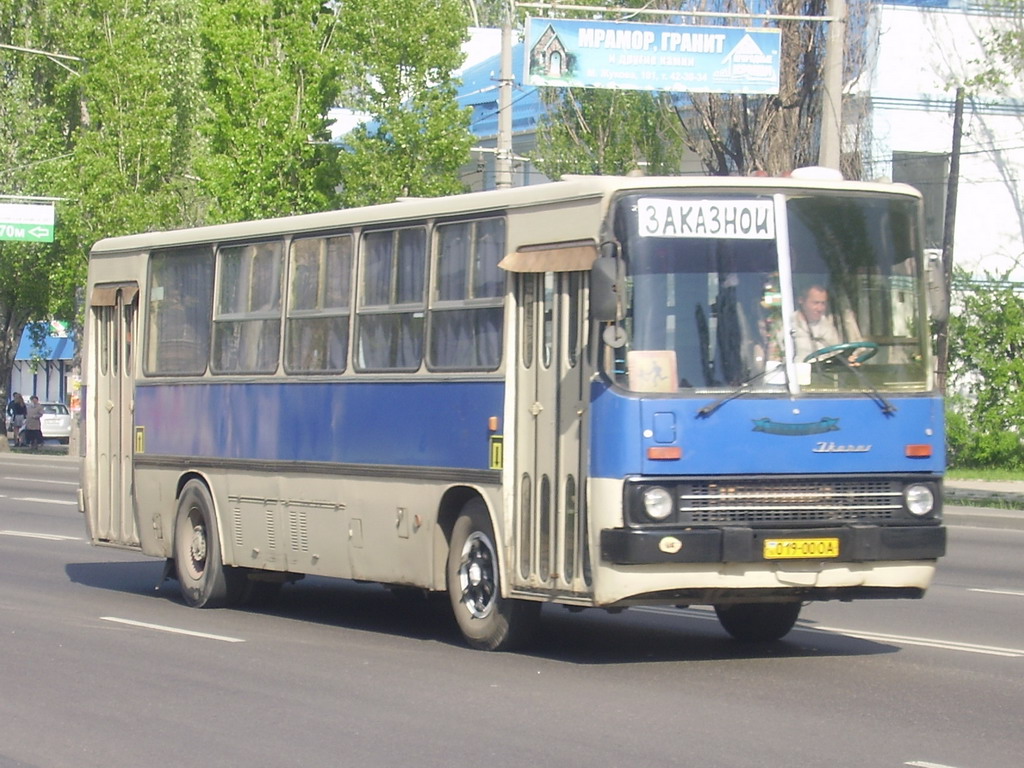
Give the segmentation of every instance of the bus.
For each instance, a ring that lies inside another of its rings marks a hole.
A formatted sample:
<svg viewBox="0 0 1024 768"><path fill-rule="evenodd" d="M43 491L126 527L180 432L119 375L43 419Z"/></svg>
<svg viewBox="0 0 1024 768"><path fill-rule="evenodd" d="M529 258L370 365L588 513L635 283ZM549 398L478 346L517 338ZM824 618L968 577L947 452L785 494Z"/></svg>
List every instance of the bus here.
<svg viewBox="0 0 1024 768"><path fill-rule="evenodd" d="M944 405L935 384L929 329L929 265L922 245L921 196L909 185L847 181L807 169L784 177L572 177L527 187L105 239L90 251L84 340L82 508L91 542L162 558L188 606L244 605L308 574L382 584L400 592L446 595L466 643L484 650L512 649L529 640L544 603L616 611L633 606L708 606L730 636L763 643L786 636L809 601L923 597L947 543L942 518ZM834 329L801 351L801 332L827 321Z"/></svg>

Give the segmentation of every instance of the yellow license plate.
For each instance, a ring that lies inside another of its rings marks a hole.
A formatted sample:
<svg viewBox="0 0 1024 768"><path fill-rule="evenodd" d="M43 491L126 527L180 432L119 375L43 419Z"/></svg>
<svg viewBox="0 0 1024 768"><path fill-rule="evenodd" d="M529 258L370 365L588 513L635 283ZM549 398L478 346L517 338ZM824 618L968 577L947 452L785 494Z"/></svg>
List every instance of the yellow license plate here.
<svg viewBox="0 0 1024 768"><path fill-rule="evenodd" d="M788 538L786 539L766 539L763 544L763 558L768 559L799 559L836 558L839 554L839 538Z"/></svg>

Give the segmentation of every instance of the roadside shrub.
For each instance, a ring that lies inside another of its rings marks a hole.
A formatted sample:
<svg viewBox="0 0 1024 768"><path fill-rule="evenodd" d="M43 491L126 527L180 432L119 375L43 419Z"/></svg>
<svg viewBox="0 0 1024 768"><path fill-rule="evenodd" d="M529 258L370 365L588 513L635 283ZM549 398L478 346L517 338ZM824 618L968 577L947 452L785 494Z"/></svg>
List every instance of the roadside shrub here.
<svg viewBox="0 0 1024 768"><path fill-rule="evenodd" d="M947 389L947 444L949 465L955 467L981 467L1014 470L1024 469L1024 444L1020 427L1024 422L1024 296L1009 282L990 279L982 286L968 285L957 292L949 321L949 377Z"/></svg>

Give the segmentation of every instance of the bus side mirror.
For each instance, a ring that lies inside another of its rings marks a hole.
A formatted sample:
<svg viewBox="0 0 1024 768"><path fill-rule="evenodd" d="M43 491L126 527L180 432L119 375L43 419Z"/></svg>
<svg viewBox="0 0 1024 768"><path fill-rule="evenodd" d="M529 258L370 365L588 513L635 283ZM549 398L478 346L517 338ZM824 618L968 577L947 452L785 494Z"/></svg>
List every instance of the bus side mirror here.
<svg viewBox="0 0 1024 768"><path fill-rule="evenodd" d="M945 278L945 274L941 249L926 249L925 253L926 263L926 276L929 311L930 317L936 321L943 322L948 319L949 309L948 303L949 293Z"/></svg>
<svg viewBox="0 0 1024 768"><path fill-rule="evenodd" d="M614 256L603 256L596 259L591 269L590 294L590 310L592 319L603 322L616 322L623 318L623 298L625 282L624 267L622 261Z"/></svg>

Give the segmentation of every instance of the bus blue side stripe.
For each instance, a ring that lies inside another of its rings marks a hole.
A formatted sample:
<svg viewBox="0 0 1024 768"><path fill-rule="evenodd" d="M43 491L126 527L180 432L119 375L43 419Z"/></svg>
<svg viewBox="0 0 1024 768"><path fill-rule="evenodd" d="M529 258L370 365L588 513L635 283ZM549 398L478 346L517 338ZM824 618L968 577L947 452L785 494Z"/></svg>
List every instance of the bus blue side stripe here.
<svg viewBox="0 0 1024 768"><path fill-rule="evenodd" d="M504 384L499 381L445 382L289 382L278 380L257 383L213 382L205 381L136 387L135 424L145 429L145 453L166 456L189 456L245 460L331 462L393 466L489 469L489 417L503 415Z"/></svg>

